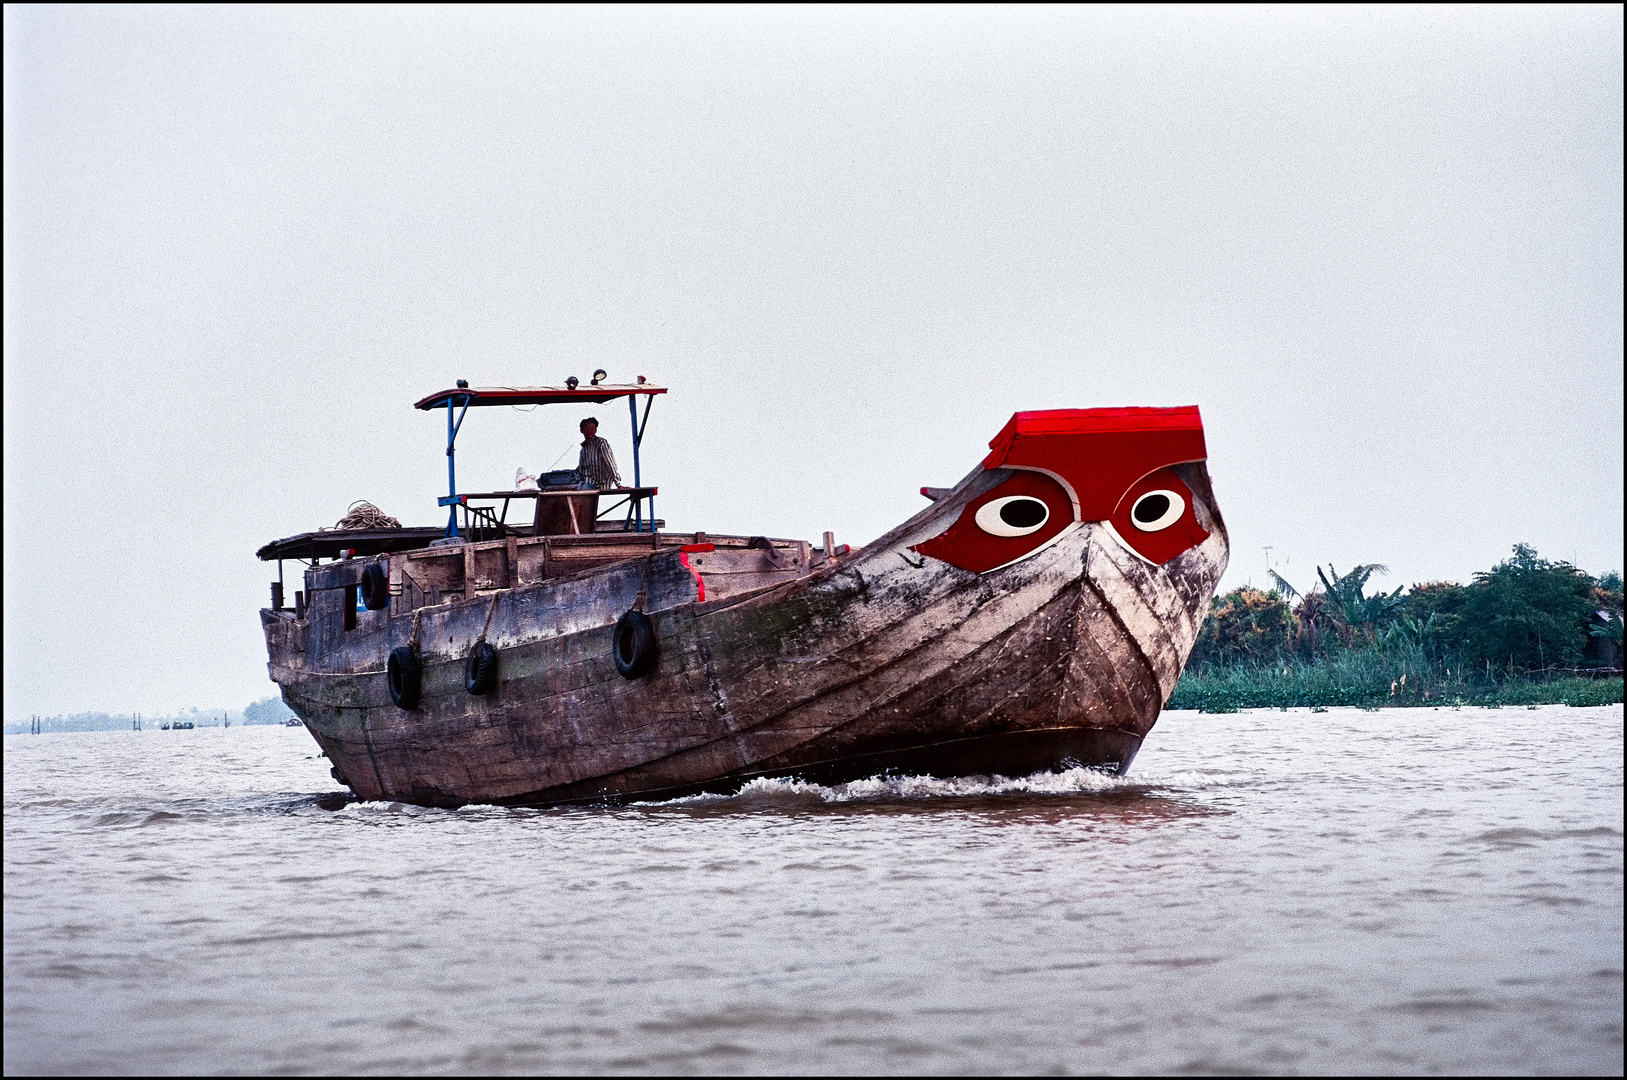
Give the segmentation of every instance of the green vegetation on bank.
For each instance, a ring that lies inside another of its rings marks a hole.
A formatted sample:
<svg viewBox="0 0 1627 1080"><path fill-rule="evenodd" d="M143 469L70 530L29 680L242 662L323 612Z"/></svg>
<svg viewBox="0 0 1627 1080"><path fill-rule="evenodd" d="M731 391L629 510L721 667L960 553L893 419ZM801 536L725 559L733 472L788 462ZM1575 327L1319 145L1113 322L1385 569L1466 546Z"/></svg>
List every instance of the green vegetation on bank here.
<svg viewBox="0 0 1627 1080"><path fill-rule="evenodd" d="M1558 677L1544 680L1515 676L1496 681L1455 680L1448 677L1437 681L1410 675L1404 687L1399 681L1405 673L1383 663L1383 657L1360 657L1318 665L1291 665L1281 669L1255 669L1238 666L1212 673L1185 673L1166 707L1173 709L1194 709L1206 712L1233 712L1243 708L1271 708L1352 706L1366 708L1409 706L1474 705L1487 706L1553 704L1595 706L1623 702L1623 678Z"/></svg>
<svg viewBox="0 0 1627 1080"><path fill-rule="evenodd" d="M1318 585L1303 595L1276 574L1272 591L1244 587L1214 599L1184 674L1166 707L1217 712L1266 707L1606 704L1622 702L1622 579L1616 572L1595 579L1567 563L1543 560L1527 545L1515 545L1513 557L1463 585L1439 582L1368 594L1367 581L1385 568L1369 563L1342 574L1318 569Z"/></svg>

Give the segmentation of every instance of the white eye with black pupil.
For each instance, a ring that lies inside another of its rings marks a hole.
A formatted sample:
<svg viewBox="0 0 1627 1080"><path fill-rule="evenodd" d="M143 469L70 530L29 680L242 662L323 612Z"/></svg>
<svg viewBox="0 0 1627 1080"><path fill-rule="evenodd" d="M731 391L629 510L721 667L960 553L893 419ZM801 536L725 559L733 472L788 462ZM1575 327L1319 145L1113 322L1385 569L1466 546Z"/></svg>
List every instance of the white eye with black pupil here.
<svg viewBox="0 0 1627 1080"><path fill-rule="evenodd" d="M1160 531L1172 525L1181 518L1185 510L1185 502L1177 492L1165 488L1143 494L1135 501L1130 514L1131 521L1136 529L1147 532Z"/></svg>
<svg viewBox="0 0 1627 1080"><path fill-rule="evenodd" d="M1049 507L1042 500L1028 496L1010 496L991 501L980 508L975 515L975 522L980 529L992 535L1004 537L1018 537L1031 534L1042 528L1048 520L1050 512Z"/></svg>

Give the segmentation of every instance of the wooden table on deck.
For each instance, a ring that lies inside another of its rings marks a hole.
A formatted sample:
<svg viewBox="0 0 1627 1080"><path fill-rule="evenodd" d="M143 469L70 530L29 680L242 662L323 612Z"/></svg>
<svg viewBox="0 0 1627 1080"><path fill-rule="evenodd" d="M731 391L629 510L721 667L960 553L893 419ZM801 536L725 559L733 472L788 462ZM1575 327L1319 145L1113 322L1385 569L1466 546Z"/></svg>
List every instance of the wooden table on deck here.
<svg viewBox="0 0 1627 1080"><path fill-rule="evenodd" d="M614 504L610 509L651 498L658 493L658 487L623 487L606 489L523 490L459 494L467 512L469 500L502 501L502 507L496 518L499 524L506 526L506 517L511 499L529 499L537 501L532 524L534 535L591 534L600 515L597 506L600 496L624 496L623 503ZM648 519L653 531L653 514ZM563 524L566 528L554 528Z"/></svg>

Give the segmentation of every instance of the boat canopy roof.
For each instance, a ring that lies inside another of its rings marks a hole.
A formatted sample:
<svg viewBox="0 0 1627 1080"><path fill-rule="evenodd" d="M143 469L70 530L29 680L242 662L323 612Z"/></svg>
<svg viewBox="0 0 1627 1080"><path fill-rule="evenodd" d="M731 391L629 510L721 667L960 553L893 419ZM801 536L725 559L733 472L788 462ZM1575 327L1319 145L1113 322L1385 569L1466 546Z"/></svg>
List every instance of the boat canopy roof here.
<svg viewBox="0 0 1627 1080"><path fill-rule="evenodd" d="M341 551L348 550L361 557L428 547L432 541L444 537L445 528L427 527L360 529L330 529L304 533L275 541L261 547L256 554L263 561L287 559L339 558Z"/></svg>
<svg viewBox="0 0 1627 1080"><path fill-rule="evenodd" d="M634 384L601 384L531 387L461 387L439 391L416 402L415 409L428 410L451 404L463 406L524 405L566 403L600 403L628 396L652 396L668 393L667 388L641 382Z"/></svg>

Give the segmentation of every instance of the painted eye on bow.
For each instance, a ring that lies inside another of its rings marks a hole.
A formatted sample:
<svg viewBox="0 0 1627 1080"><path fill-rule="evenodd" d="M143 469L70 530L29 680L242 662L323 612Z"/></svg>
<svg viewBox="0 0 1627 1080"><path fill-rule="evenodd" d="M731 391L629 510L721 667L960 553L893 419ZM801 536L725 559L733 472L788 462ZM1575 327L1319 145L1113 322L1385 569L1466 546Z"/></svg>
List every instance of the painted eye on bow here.
<svg viewBox="0 0 1627 1080"><path fill-rule="evenodd" d="M1180 520L1185 511L1185 500L1174 490L1160 489L1143 494L1135 501L1130 514L1131 522L1135 528L1144 532L1157 532L1165 529Z"/></svg>
<svg viewBox="0 0 1627 1080"><path fill-rule="evenodd" d="M980 575L1030 557L1050 545L1074 524L1074 510L1070 496L1057 480L1039 471L1014 470L995 486L972 499L943 531L915 546L912 550ZM1160 481L1156 487L1174 486Z"/></svg>
<svg viewBox="0 0 1627 1080"><path fill-rule="evenodd" d="M1018 495L996 499L978 509L975 516L975 524L985 532L999 537L1021 537L1039 531L1046 523L1050 515L1050 509L1043 500L1029 496Z"/></svg>

